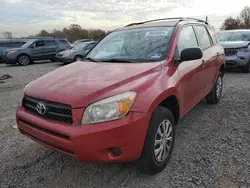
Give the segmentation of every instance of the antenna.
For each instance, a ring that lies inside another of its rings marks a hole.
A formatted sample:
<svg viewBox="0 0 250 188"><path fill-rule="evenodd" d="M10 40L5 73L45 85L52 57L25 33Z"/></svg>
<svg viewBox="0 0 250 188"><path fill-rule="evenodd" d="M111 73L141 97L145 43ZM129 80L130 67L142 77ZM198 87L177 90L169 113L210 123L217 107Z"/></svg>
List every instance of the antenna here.
<svg viewBox="0 0 250 188"><path fill-rule="evenodd" d="M208 16L206 16L206 22L208 22Z"/></svg>

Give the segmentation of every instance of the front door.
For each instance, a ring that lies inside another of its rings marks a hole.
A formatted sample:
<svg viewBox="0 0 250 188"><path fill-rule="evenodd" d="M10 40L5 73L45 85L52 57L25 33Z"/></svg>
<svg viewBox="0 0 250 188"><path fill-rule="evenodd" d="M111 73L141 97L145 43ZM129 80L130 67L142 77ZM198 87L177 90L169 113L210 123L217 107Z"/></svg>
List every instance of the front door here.
<svg viewBox="0 0 250 188"><path fill-rule="evenodd" d="M202 92L204 87L204 83L201 78L202 64L202 59L197 60L187 61L179 63L177 68L181 79L180 80L179 90L180 90L182 101L183 101L182 106L183 115L191 109L200 100L200 96ZM182 28L181 28L178 39L175 59L178 62L182 50L187 48L198 47L198 43L194 32L193 26L189 25Z"/></svg>

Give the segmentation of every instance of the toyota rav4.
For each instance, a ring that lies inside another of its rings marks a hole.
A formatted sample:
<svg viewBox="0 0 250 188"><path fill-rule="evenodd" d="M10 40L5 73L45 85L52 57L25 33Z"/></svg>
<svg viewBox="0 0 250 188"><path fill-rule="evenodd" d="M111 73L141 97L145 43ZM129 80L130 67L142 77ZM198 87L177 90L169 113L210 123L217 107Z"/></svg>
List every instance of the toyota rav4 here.
<svg viewBox="0 0 250 188"><path fill-rule="evenodd" d="M16 118L20 132L39 143L54 150L82 161L106 163L137 161L138 167L145 172L152 174L157 173L164 169L169 160L174 146L176 125L181 118L200 101L205 98L207 103L214 104L218 103L222 95L222 91L224 67L224 51L219 42L212 26L204 21L191 18L168 18L130 24L109 34L96 45L83 60L55 70L28 84L25 88L21 103L17 110Z"/></svg>

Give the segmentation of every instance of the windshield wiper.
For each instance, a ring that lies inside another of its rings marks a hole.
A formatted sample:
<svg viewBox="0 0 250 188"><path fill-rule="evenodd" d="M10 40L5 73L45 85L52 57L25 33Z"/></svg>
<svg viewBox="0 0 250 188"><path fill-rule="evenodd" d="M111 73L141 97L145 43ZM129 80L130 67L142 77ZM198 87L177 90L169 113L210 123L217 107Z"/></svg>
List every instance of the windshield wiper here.
<svg viewBox="0 0 250 188"><path fill-rule="evenodd" d="M113 58L111 59L99 60L102 62L115 62L128 63L133 63L133 61L124 59L117 59Z"/></svg>
<svg viewBox="0 0 250 188"><path fill-rule="evenodd" d="M98 62L94 59L89 57L85 58L84 59L84 60L88 60L94 62Z"/></svg>

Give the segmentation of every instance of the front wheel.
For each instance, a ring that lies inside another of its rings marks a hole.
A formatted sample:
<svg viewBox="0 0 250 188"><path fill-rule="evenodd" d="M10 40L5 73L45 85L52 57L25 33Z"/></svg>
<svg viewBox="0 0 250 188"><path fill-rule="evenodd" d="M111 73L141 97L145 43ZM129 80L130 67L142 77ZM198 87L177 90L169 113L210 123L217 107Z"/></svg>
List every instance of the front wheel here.
<svg viewBox="0 0 250 188"><path fill-rule="evenodd" d="M219 73L217 79L214 86L210 92L205 98L206 98L207 103L212 104L217 104L220 100L222 95L223 85L223 75L220 71Z"/></svg>
<svg viewBox="0 0 250 188"><path fill-rule="evenodd" d="M31 61L29 57L30 56L24 55L20 55L17 60L17 63L20 65L25 66L31 63Z"/></svg>
<svg viewBox="0 0 250 188"><path fill-rule="evenodd" d="M83 57L79 55L76 55L74 59L74 61L81 61Z"/></svg>
<svg viewBox="0 0 250 188"><path fill-rule="evenodd" d="M143 149L142 154L138 162L138 166L141 171L150 174L155 174L163 170L166 166L171 156L174 144L175 136L175 120L170 110L166 108L159 106L153 113L149 124L147 133Z"/></svg>

